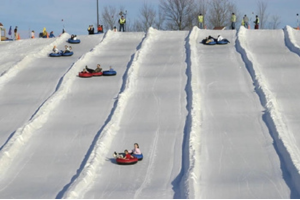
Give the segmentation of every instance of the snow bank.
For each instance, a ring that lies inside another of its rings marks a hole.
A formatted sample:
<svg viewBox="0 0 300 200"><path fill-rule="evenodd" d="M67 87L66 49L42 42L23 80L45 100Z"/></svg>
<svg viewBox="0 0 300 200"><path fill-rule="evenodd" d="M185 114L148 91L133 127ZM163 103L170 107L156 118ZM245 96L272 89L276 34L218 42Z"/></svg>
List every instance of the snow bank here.
<svg viewBox="0 0 300 200"><path fill-rule="evenodd" d="M237 49L242 55L243 59L246 64L251 76L252 76L255 85L258 87L257 90L260 90L259 95L262 100L262 103L266 110L270 115L274 125L268 128L275 129L278 135L274 135L275 142L279 149L279 154L284 160L286 166L290 173L296 187L299 193L300 183L300 150L293 135L289 133L287 125L285 124L283 116L279 109L280 108L276 99L276 97L270 90L268 85L265 80L267 80L264 76L260 69L259 61L255 59L255 57L252 52L249 51L247 47L247 30L243 27L238 31ZM286 30L288 32L290 40L291 41L289 45L296 44L288 27Z"/></svg>
<svg viewBox="0 0 300 200"><path fill-rule="evenodd" d="M189 134L186 150L188 154L187 160L184 161L187 167L186 171L184 173L181 183L181 198L186 198L193 199L198 192L199 186L195 185L199 182L200 172L199 168L200 164L196 159L200 157L200 140L201 112L201 107L200 109L201 101L200 92L199 87L201 87L198 77L199 72L198 68L200 65L197 58L197 40L199 32L199 28L194 27L190 33L188 39L186 46L187 55L190 56L187 58L188 74L187 74L190 78L189 88L186 89L190 90L187 95L191 97L190 101L190 106L189 110L190 120Z"/></svg>
<svg viewBox="0 0 300 200"><path fill-rule="evenodd" d="M27 143L35 131L41 127L45 124L51 112L59 103L62 99L66 97L69 90L74 81L77 77L78 73L81 69L82 65L84 65L86 61L84 60L89 59L90 55L95 53L94 49L101 48L101 42L96 46L89 52L80 57L78 61L70 67L70 68L63 76L60 80L54 92L45 102L28 122L21 127L17 129L13 136L9 140L3 147L0 153L0 170L1 168L0 177L8 169L12 161L17 154L21 151L23 146ZM34 56L41 57L45 56L50 47L52 48L52 45L65 41L69 36L68 34L64 34L63 36L53 43L46 46L38 55L34 55L27 58L29 63ZM11 73L5 77L8 80L10 76L15 75L20 67L27 63L27 60L16 67L13 68ZM110 32L106 32L108 33L103 37L102 41L103 41Z"/></svg>
<svg viewBox="0 0 300 200"><path fill-rule="evenodd" d="M285 36L285 41L287 46L290 50L294 52L300 56L300 48L297 42L297 38L295 37L296 31L299 33L299 30L296 30L289 26L287 26L282 30L284 30Z"/></svg>
<svg viewBox="0 0 300 200"><path fill-rule="evenodd" d="M128 75L126 81L123 92L119 94L116 104L116 108L113 115L110 120L104 128L94 148L89 156L88 160L82 171L75 181L73 182L65 193L63 197L69 199L79 198L83 198L84 194L89 188L95 177L97 171L100 170L105 161L105 157L102 156L108 153L109 147L111 144L116 132L118 132L120 120L121 120L123 112L131 95L134 91L137 80L137 76L138 74L141 61L146 54L148 44L152 39L155 34L156 30L152 28L150 28L147 33L145 38L142 42L141 46L135 54L131 65L128 71Z"/></svg>
<svg viewBox="0 0 300 200"><path fill-rule="evenodd" d="M17 75L22 69L22 68L26 67L36 58L48 57L49 49L52 49L54 45L58 45L66 41L70 36L68 33L66 33L59 37L53 42L45 46L44 47L44 48L37 53L29 54L22 59L7 71L2 73L2 74L0 77L0 89L13 77Z"/></svg>

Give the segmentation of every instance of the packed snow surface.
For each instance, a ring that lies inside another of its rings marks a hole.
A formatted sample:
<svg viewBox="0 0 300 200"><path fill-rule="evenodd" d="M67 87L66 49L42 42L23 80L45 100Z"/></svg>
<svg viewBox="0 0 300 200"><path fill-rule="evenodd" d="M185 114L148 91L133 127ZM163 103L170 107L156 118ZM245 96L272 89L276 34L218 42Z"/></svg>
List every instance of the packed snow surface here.
<svg viewBox="0 0 300 200"><path fill-rule="evenodd" d="M108 32L100 35L78 36L81 44L72 44L66 42L71 35L66 33L57 38L45 39L31 39L0 43L0 198L199 198L300 198L300 136L297 132L300 128L300 78L300 33L288 26L281 30L249 30L242 28L238 30L201 30L195 27L190 31L161 31L150 28L148 32ZM131 150L137 141L145 158L134 165L118 165L112 155L114 151L122 152L126 149ZM77 75L84 67L95 68L98 63L106 71L110 66L117 71L117 76L81 78ZM48 57L54 45L61 49L66 45L71 45L74 55L70 57ZM221 35L231 42L225 45L205 45L200 42L210 35L214 37Z"/></svg>

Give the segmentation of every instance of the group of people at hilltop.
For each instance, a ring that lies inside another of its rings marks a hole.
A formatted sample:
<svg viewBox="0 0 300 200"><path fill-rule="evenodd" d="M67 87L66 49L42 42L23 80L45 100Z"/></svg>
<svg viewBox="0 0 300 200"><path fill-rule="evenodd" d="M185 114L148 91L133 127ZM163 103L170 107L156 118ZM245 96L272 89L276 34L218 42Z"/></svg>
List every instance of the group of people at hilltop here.
<svg viewBox="0 0 300 200"><path fill-rule="evenodd" d="M198 16L198 18L199 28L201 29L205 28L203 27L204 25L204 17L201 12ZM241 25L248 29L249 27L249 20L247 16L248 15L244 15L244 16L242 20ZM235 13L232 13L230 21L231 21L231 29L235 29L236 27L236 17ZM255 29L259 29L259 18L257 14L256 17L256 18L254 22L255 26L254 27Z"/></svg>
<svg viewBox="0 0 300 200"><path fill-rule="evenodd" d="M119 31L123 30L121 31L125 32L125 28L126 20L124 17L125 16L120 16L122 17L118 20L119 26ZM95 30L93 25L89 25L89 26L87 30L89 35L94 34L95 34ZM102 25L98 25L97 32L98 33L103 33L103 27ZM117 30L116 26L114 26L113 31L116 32Z"/></svg>

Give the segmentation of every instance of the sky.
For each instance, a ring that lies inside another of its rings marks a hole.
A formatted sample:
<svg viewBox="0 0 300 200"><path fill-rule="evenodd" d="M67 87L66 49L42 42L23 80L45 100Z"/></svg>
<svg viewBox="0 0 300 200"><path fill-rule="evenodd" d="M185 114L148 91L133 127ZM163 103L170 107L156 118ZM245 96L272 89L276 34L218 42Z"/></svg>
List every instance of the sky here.
<svg viewBox="0 0 300 200"><path fill-rule="evenodd" d="M32 29L37 33L41 32L45 26L48 32L53 31L56 36L61 33L64 26L66 31L72 34L87 34L87 27L92 24L95 25L97 21L97 17L96 0L15 0L1 0L1 4L0 21L8 31L10 26L14 27L17 26L23 38L28 38ZM280 28L283 28L286 24L296 28L297 20L296 14L300 12L300 0L266 0L268 3L267 13L271 16L276 15L280 16ZM127 11L127 21L134 21L138 16L140 9L146 0L99 0L99 16L104 6L114 6L117 8L124 7ZM239 13L246 14L250 17L254 18L252 12L255 14L257 10L257 0L229 0L236 3ZM159 0L147 0L155 7L159 7Z"/></svg>

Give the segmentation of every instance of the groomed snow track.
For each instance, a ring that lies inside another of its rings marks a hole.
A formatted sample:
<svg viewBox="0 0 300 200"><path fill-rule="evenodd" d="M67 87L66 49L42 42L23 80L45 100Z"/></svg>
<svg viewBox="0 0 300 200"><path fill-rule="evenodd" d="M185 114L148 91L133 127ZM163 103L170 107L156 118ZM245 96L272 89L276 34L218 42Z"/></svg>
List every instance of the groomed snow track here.
<svg viewBox="0 0 300 200"><path fill-rule="evenodd" d="M23 40L0 45L0 53L5 54L0 60L0 171L0 198L300 198L300 138L297 134L300 119L299 104L300 99L299 78L300 33L287 26L284 30L248 30L244 29L223 31L201 30L195 27L190 31L160 31L150 28L147 33L117 33L109 31L104 35L80 36L81 44L72 45L75 55L68 58L49 58L48 54L54 44L62 49L70 35L66 34L56 39ZM132 148L135 142L139 143L145 158L134 165L128 166L118 166L112 156L113 152ZM117 76L105 77L79 78L77 73L87 66L94 69L99 62L104 71L111 66L117 71ZM200 42L210 34L215 37L220 34L231 42L226 45L205 46ZM9 51L18 50L16 57L11 57Z"/></svg>

